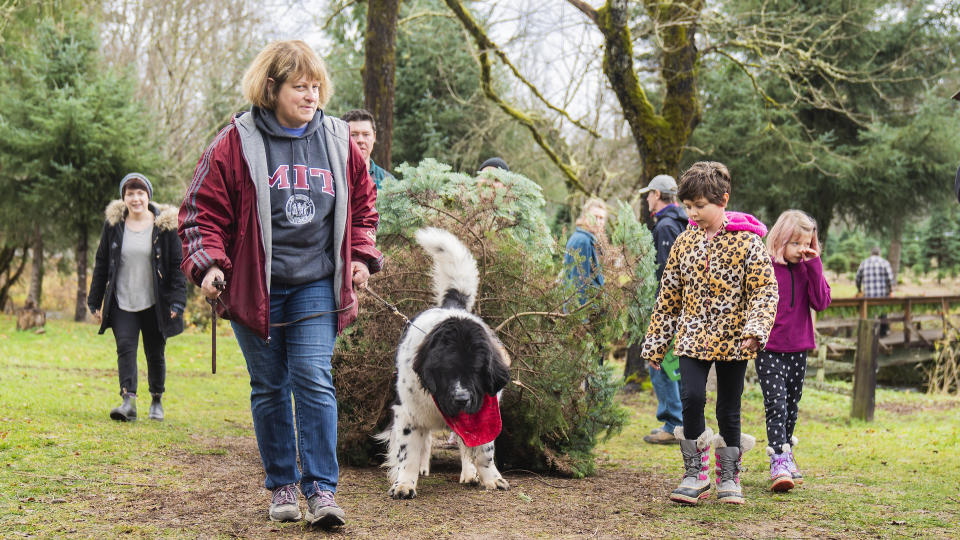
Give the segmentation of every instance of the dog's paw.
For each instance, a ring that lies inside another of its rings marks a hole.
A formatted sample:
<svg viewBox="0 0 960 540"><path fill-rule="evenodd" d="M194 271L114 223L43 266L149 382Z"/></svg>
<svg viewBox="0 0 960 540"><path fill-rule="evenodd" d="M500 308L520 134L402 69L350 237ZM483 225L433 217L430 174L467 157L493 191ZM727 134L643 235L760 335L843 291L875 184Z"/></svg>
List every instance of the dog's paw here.
<svg viewBox="0 0 960 540"><path fill-rule="evenodd" d="M417 496L415 486L398 482L392 486L388 492L389 496L394 499L411 499Z"/></svg>
<svg viewBox="0 0 960 540"><path fill-rule="evenodd" d="M508 481L501 477L498 477L490 481L483 483L483 488L489 490L509 490L510 488Z"/></svg>
<svg viewBox="0 0 960 540"><path fill-rule="evenodd" d="M462 471L461 473L459 482L462 484L475 485L479 485L480 481L475 471L471 473L466 471Z"/></svg>
<svg viewBox="0 0 960 540"><path fill-rule="evenodd" d="M422 455L424 456L421 460L419 471L419 476L429 476L430 472L430 454L431 453L427 452Z"/></svg>

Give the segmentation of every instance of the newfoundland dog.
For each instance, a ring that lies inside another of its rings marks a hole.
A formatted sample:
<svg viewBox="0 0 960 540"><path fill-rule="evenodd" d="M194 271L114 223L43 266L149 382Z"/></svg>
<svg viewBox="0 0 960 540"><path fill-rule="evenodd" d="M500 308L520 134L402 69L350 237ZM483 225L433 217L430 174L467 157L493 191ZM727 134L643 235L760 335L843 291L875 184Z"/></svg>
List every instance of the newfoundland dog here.
<svg viewBox="0 0 960 540"><path fill-rule="evenodd" d="M497 393L509 382L509 356L491 329L477 316L470 312L476 298L479 278L476 262L468 249L454 235L442 229L429 228L416 231L417 242L433 257L433 283L437 306L421 312L408 325L400 341L396 355L397 377L397 396L391 428L376 437L389 445L384 467L389 468L390 488L388 494L395 499L415 498L418 475L429 475L432 431L449 428L456 434L461 457L460 483L478 484L487 489L510 489L494 464L494 441L501 428Z"/></svg>

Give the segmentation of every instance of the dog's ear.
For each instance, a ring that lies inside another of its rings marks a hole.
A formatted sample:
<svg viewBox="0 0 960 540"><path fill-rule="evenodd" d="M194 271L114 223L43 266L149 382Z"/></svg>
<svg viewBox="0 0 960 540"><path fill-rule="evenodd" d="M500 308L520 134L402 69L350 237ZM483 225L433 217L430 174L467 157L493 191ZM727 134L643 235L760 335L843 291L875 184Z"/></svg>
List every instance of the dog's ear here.
<svg viewBox="0 0 960 540"><path fill-rule="evenodd" d="M417 353L413 367L415 373L420 380L422 386L432 395L437 395L437 382L434 376L434 370L428 366L432 363L433 345L430 341L423 344Z"/></svg>
<svg viewBox="0 0 960 540"><path fill-rule="evenodd" d="M493 349L488 349L487 357L484 367L484 393L490 395L495 395L510 382L510 374L508 369L502 361L497 351Z"/></svg>

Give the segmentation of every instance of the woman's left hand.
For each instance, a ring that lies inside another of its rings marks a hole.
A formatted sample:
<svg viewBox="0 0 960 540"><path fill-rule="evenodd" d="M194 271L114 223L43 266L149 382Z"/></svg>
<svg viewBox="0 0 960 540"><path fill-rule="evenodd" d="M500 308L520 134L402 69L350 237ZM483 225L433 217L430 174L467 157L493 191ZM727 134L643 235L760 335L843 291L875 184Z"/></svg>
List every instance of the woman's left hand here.
<svg viewBox="0 0 960 540"><path fill-rule="evenodd" d="M355 261L351 261L351 272L354 288L365 288L370 275L369 270L366 264Z"/></svg>
<svg viewBox="0 0 960 540"><path fill-rule="evenodd" d="M751 337L742 341L741 345L741 349L746 350L753 351L757 351L759 347L759 344L756 338Z"/></svg>

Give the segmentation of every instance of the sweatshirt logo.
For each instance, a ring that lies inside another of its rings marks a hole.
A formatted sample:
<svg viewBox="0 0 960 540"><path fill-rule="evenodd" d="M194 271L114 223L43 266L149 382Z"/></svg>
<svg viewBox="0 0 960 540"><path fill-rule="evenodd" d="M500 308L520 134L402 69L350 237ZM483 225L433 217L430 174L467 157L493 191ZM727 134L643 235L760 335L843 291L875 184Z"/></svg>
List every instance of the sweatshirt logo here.
<svg viewBox="0 0 960 540"><path fill-rule="evenodd" d="M285 213L288 221L294 225L302 225L311 222L315 216L316 210L314 203L309 196L302 194L295 194L287 200L285 207Z"/></svg>
<svg viewBox="0 0 960 540"><path fill-rule="evenodd" d="M308 167L305 165L293 165L293 183L292 188L295 190L300 189L307 190L311 189L311 179L320 178L320 192L330 196L335 196L332 174L330 170L314 167ZM290 165L280 165L270 177L268 183L270 188L285 189L291 189Z"/></svg>

